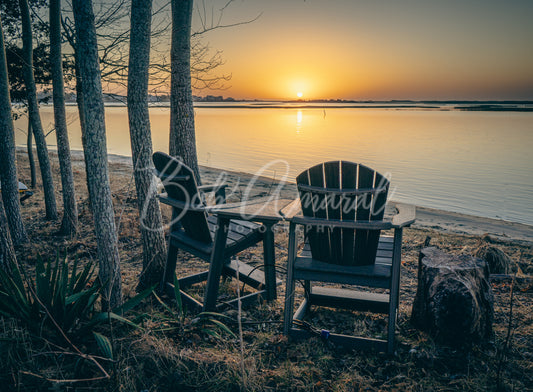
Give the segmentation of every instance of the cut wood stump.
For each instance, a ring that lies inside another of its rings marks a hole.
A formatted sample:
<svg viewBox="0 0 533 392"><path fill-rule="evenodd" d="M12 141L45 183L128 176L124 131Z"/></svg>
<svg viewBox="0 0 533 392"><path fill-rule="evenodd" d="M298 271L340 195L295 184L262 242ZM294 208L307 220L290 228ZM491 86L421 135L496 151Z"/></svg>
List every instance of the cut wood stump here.
<svg viewBox="0 0 533 392"><path fill-rule="evenodd" d="M411 321L418 328L427 332L441 343L454 347L468 347L473 343L481 343L487 341L493 337L492 326L494 316L492 291L489 282L489 271L486 263L480 259L465 255L456 256L448 254L434 247L426 247L420 251L418 278L418 287L412 310Z"/></svg>
<svg viewBox="0 0 533 392"><path fill-rule="evenodd" d="M500 249L494 246L490 246L486 244L483 244L476 249L474 256L483 259L487 263L489 270L490 274L507 274L511 272L511 261L509 257Z"/></svg>

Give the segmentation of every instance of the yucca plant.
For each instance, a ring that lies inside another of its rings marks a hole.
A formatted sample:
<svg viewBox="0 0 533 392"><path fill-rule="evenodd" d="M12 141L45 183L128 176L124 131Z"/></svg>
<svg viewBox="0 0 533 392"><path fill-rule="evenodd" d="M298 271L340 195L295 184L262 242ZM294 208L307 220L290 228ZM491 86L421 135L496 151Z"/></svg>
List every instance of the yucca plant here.
<svg viewBox="0 0 533 392"><path fill-rule="evenodd" d="M88 262L82 269L78 270L78 262L75 258L71 269L66 257L62 258L58 255L54 261L50 260L45 262L38 256L35 271L35 279L30 278L17 264L12 265L9 272L0 269L0 315L21 321L29 330L40 335L45 334L47 338L65 334L73 336L92 332L96 342L105 357L112 359L112 345L107 337L93 330L98 326L109 324L113 320L139 329L137 324L123 317L123 314L133 309L152 293L154 286L138 294L127 301L120 307L110 312L100 312L94 307L102 287L94 278L94 266L93 262Z"/></svg>
<svg viewBox="0 0 533 392"><path fill-rule="evenodd" d="M39 256L37 260L34 279L29 278L17 265L12 265L10 273L0 270L0 314L20 320L32 330L39 329L43 327L61 328L66 333L72 332L81 321L89 320L94 312L95 303L100 293L100 285L93 281L94 270L93 263L89 262L78 272L78 263L76 259L70 271L66 257L62 258L58 255L54 262L50 260L45 262Z"/></svg>

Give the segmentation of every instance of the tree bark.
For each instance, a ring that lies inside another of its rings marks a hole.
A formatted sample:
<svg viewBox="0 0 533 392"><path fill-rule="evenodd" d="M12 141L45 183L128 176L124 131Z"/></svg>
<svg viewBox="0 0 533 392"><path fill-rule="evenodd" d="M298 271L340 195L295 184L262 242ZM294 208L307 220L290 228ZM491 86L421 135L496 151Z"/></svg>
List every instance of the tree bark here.
<svg viewBox="0 0 533 392"><path fill-rule="evenodd" d="M83 110L86 123L91 125L83 130L84 148L89 193L95 226L99 265L99 278L106 288L103 300L105 308L114 308L122 303L120 264L114 215L108 172L104 105L103 100L96 34L92 0L73 0L73 7L77 38L77 44L80 74L82 80Z"/></svg>
<svg viewBox="0 0 533 392"><path fill-rule="evenodd" d="M50 60L53 88L53 98L55 129L61 175L63 202L63 217L61 227L61 233L68 236L72 236L77 232L78 222L78 217L74 186L69 139L68 134L65 110L64 87L61 47L61 27L60 23L61 15L61 0L50 0L49 12L50 30Z"/></svg>
<svg viewBox="0 0 533 392"><path fill-rule="evenodd" d="M17 173L16 168L14 131L9 90L9 84L6 59L5 55L4 38L1 23L1 15L0 17L0 113L3 113L0 117L0 183L2 187L1 193L4 207L6 211L6 216L13 243L16 246L28 241L20 210ZM4 232L4 226L0 229Z"/></svg>
<svg viewBox="0 0 533 392"><path fill-rule="evenodd" d="M30 167L30 172L31 182L30 186L33 190L36 186L36 169L34 157L33 152L33 130L31 124L28 117L27 136L27 149L28 159Z"/></svg>
<svg viewBox="0 0 533 392"><path fill-rule="evenodd" d="M57 210L50 164L45 137L40 118L38 105L36 88L33 70L33 42L30 13L27 0L19 0L19 5L21 13L23 50L24 60L24 78L27 92L29 121L31 122L34 134L43 185L43 189L45 201L46 219L53 220L57 219Z"/></svg>
<svg viewBox="0 0 533 392"><path fill-rule="evenodd" d="M166 244L163 232L161 212L156 196L156 186L153 172L151 135L148 104L147 98L148 94L150 45L151 32L152 0L132 0L128 81L127 99L128 105L128 113L134 173L140 217L140 226L143 248L143 268L137 289L139 291L161 281L166 258Z"/></svg>
<svg viewBox="0 0 533 392"><path fill-rule="evenodd" d="M492 337L493 308L493 299L491 287L488 281L488 269L486 263L482 260L465 255L453 256L445 253L434 247L429 247L421 250L420 255L418 285L412 311L411 319L414 325L423 330L427 331L439 341L451 346L468 348L472 343L486 341Z"/></svg>
<svg viewBox="0 0 533 392"><path fill-rule="evenodd" d="M84 110L83 82L80 73L79 65L81 61L80 58L77 41L74 48L75 66L76 93L76 98L78 110L80 125L80 129L84 132L86 128L86 124ZM83 137L82 139L82 145L84 142Z"/></svg>
<svg viewBox="0 0 533 392"><path fill-rule="evenodd" d="M16 257L7 222L2 200L0 198L0 269L1 269L9 273L11 265L16 264Z"/></svg>
<svg viewBox="0 0 533 392"><path fill-rule="evenodd" d="M171 0L172 16L171 64L171 108L169 154L178 157L193 170L198 182L200 181L196 147L195 133L194 110L192 97L190 61L191 51L191 45L190 41L193 0Z"/></svg>

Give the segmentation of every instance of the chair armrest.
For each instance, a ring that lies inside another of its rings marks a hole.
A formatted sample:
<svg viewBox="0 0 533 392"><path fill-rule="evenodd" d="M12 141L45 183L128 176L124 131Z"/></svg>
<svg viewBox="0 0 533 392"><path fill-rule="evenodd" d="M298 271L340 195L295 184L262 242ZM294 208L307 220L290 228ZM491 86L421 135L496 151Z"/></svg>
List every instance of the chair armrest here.
<svg viewBox="0 0 533 392"><path fill-rule="evenodd" d="M181 201L171 198L165 193L164 193L157 196L160 201L164 204L166 204L183 210L201 212L206 212L206 210L205 206L199 205L193 205L189 203L185 203Z"/></svg>
<svg viewBox="0 0 533 392"><path fill-rule="evenodd" d="M240 201L242 202L225 203L222 205L210 205L205 207L205 210L210 213L217 213L221 211L231 210L244 207L247 205L247 201Z"/></svg>
<svg viewBox="0 0 533 392"><path fill-rule="evenodd" d="M396 204L395 207L397 209L398 213L392 217L392 224L393 228L400 228L408 226L413 223L416 219L416 207L412 205L406 204Z"/></svg>
<svg viewBox="0 0 533 392"><path fill-rule="evenodd" d="M293 200L287 199L277 199L270 197L262 197L240 202L207 207L207 211L218 215L233 219L248 220L256 222L270 223L274 223L284 219L284 218L280 213L280 206L285 205Z"/></svg>
<svg viewBox="0 0 533 392"><path fill-rule="evenodd" d="M280 210L279 213L285 220L289 220L296 216L296 215L301 214L302 209L301 208L300 198L297 198Z"/></svg>
<svg viewBox="0 0 533 392"><path fill-rule="evenodd" d="M393 226L392 222L388 221L378 220L380 221L343 221L331 219L316 218L300 216L296 216L291 218L289 222L301 225L314 227L315 226L331 228L361 229L370 230L387 230L392 228Z"/></svg>
<svg viewBox="0 0 533 392"><path fill-rule="evenodd" d="M214 183L216 184L210 184L206 185L198 186L198 190L204 193L210 192L214 192L215 194L215 204L224 204L226 201L226 190L227 184L220 184Z"/></svg>

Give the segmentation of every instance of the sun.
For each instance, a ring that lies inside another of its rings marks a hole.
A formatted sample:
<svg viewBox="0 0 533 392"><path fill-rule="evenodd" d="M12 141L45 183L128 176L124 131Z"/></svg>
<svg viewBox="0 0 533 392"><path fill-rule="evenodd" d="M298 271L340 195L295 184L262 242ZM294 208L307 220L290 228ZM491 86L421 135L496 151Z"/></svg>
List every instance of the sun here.
<svg viewBox="0 0 533 392"><path fill-rule="evenodd" d="M302 98L303 97L303 93L301 92L297 92L297 94L296 94L298 98Z"/></svg>

